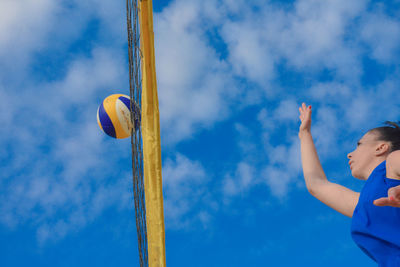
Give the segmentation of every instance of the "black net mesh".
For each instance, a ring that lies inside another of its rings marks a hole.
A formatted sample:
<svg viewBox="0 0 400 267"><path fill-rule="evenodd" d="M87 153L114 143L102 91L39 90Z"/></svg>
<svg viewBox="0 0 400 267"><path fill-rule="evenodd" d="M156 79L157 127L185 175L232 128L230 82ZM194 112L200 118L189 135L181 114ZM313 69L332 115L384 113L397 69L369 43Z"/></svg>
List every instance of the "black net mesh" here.
<svg viewBox="0 0 400 267"><path fill-rule="evenodd" d="M139 18L138 9L138 0L126 0L127 14L128 49L129 61L129 80L130 86L131 114L131 118L133 126L131 138L132 154L133 184L136 222L140 263L140 267L148 267L148 261L147 240L146 219L145 197L144 188L143 159L141 124L141 92L142 92L140 39Z"/></svg>

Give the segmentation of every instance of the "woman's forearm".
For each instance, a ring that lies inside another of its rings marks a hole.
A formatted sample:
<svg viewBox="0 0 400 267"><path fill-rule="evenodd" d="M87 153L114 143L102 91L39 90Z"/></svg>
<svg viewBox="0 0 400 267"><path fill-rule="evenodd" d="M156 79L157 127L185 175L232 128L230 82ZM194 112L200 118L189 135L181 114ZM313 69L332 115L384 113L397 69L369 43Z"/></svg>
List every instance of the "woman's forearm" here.
<svg viewBox="0 0 400 267"><path fill-rule="evenodd" d="M301 146L301 157L304 177L308 191L309 190L312 195L314 187L322 182L326 182L328 181L321 165L315 146L311 133L308 131L303 131L299 134Z"/></svg>

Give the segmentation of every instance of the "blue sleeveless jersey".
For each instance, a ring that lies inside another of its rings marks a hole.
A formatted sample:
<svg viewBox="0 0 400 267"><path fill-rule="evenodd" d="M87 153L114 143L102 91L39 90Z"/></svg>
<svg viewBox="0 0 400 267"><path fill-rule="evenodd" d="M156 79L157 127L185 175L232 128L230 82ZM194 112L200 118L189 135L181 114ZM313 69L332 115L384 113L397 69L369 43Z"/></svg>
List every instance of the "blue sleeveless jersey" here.
<svg viewBox="0 0 400 267"><path fill-rule="evenodd" d="M400 267L400 208L392 207L379 207L374 205L373 201L382 197L387 197L387 193L389 188L400 185L400 180L391 179L386 177L386 161L384 161L376 167L367 180L361 192L358 203L354 211L352 219L351 231L352 237L356 244L370 257L378 263L380 267Z"/></svg>

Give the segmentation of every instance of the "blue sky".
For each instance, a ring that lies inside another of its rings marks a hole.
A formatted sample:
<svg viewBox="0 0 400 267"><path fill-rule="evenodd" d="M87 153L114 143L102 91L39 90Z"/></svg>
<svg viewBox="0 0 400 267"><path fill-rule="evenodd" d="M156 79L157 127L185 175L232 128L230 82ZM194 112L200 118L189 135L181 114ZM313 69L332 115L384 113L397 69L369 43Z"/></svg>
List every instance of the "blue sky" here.
<svg viewBox="0 0 400 267"><path fill-rule="evenodd" d="M295 1L193 0L154 1L154 22L157 76L160 103L167 266L376 266L373 262L358 249L350 237L350 220L320 203L307 192L302 178L298 137L298 107L304 100L314 108L312 131L325 172L330 180L360 191L364 183L351 177L345 155L353 150L358 139L369 129L381 125L385 120L400 120L400 1L299 0ZM128 93L128 75L125 1L96 1L6 0L0 2L0 144L0 246L2 266L122 266L139 264L131 184L130 140L113 140L101 132L96 123L96 111L103 98L114 93Z"/></svg>

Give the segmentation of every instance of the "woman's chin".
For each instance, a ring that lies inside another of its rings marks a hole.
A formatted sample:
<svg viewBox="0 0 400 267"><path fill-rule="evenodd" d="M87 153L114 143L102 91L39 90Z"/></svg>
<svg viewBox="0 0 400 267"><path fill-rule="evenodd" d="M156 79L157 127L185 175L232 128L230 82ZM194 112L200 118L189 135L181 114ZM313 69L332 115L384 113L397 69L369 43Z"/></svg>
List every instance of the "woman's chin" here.
<svg viewBox="0 0 400 267"><path fill-rule="evenodd" d="M364 177L365 176L359 175L354 175L352 176L360 180L366 181L368 179Z"/></svg>
<svg viewBox="0 0 400 267"><path fill-rule="evenodd" d="M351 173L353 177L358 179L361 180L366 180L362 175L358 173L353 169L352 171L351 169Z"/></svg>

